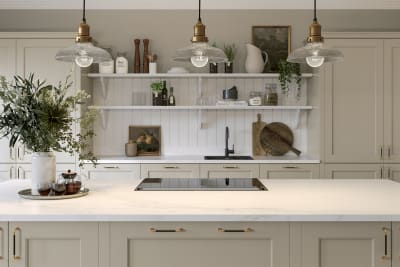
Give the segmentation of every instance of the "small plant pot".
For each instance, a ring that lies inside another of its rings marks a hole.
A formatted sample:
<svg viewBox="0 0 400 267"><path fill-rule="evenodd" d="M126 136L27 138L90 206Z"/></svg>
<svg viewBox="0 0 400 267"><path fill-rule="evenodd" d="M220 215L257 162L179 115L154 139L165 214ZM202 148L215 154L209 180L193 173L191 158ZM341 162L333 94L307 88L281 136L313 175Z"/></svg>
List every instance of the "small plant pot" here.
<svg viewBox="0 0 400 267"><path fill-rule="evenodd" d="M152 105L155 106L161 106L162 104L162 102L161 93L156 92L152 92Z"/></svg>
<svg viewBox="0 0 400 267"><path fill-rule="evenodd" d="M209 63L209 73L218 73L218 63Z"/></svg>
<svg viewBox="0 0 400 267"><path fill-rule="evenodd" d="M233 62L226 62L225 65L225 69L224 67L225 73L233 73Z"/></svg>

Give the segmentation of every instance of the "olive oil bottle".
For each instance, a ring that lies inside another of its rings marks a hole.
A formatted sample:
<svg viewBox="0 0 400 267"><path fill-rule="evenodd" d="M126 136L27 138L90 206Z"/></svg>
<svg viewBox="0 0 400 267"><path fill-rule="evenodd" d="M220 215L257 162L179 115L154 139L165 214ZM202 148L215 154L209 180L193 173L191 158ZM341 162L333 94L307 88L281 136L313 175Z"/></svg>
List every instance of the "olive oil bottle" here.
<svg viewBox="0 0 400 267"><path fill-rule="evenodd" d="M175 96L173 94L173 87L170 87L170 90L168 98L168 106L174 106L176 105Z"/></svg>

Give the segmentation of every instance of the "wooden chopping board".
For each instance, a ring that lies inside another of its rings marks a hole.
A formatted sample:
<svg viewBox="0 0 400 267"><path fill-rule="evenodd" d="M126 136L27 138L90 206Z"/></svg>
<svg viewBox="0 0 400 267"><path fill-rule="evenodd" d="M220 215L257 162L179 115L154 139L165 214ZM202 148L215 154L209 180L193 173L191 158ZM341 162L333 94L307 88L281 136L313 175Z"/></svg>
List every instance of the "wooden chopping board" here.
<svg viewBox="0 0 400 267"><path fill-rule="evenodd" d="M252 147L253 155L256 156L263 156L267 155L266 151L263 148L260 142L260 138L261 132L266 125L266 123L261 120L261 114L257 114L257 121L252 123Z"/></svg>

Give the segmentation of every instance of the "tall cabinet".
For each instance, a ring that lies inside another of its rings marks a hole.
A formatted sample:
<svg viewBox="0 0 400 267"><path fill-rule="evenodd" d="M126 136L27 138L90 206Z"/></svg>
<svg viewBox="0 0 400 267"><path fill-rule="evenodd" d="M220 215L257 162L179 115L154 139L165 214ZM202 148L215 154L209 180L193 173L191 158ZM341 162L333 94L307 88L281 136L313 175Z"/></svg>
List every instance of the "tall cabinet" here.
<svg viewBox="0 0 400 267"><path fill-rule="evenodd" d="M321 105L325 111L321 124L323 135L324 174L326 178L391 178L396 177L397 167L396 163L400 163L400 101L400 79L397 74L400 69L400 34L396 33L331 33L326 35L325 43L329 46L342 51L345 59L343 63L333 64L327 64L321 71L321 90L325 93Z"/></svg>
<svg viewBox="0 0 400 267"><path fill-rule="evenodd" d="M16 75L27 77L30 73L34 73L36 78L44 79L51 84L55 84L66 79L67 75L71 75L71 78L74 83L71 94L80 82L79 75L77 75L79 70L75 69L74 65L56 61L54 56L59 49L72 45L74 41L74 33L0 33L0 55L2 59L0 63L0 75L5 77L10 80ZM9 148L9 144L8 139L4 138L0 140L0 180L15 179L24 179L30 177L31 163L30 155L23 144L18 143L14 148ZM58 171L61 171L75 166L75 157L64 153L56 153Z"/></svg>

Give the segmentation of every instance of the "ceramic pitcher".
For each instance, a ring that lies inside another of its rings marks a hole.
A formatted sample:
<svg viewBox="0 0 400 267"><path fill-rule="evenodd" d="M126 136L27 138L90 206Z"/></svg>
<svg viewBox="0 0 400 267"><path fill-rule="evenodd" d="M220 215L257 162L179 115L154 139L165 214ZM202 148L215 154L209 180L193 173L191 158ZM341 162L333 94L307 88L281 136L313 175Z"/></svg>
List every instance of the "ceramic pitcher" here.
<svg viewBox="0 0 400 267"><path fill-rule="evenodd" d="M265 66L268 60L268 54L264 51L262 51L257 47L251 44L246 44L247 51L247 55L245 64L245 68L247 73L262 73ZM263 59L262 54L266 55L265 56L265 60Z"/></svg>

